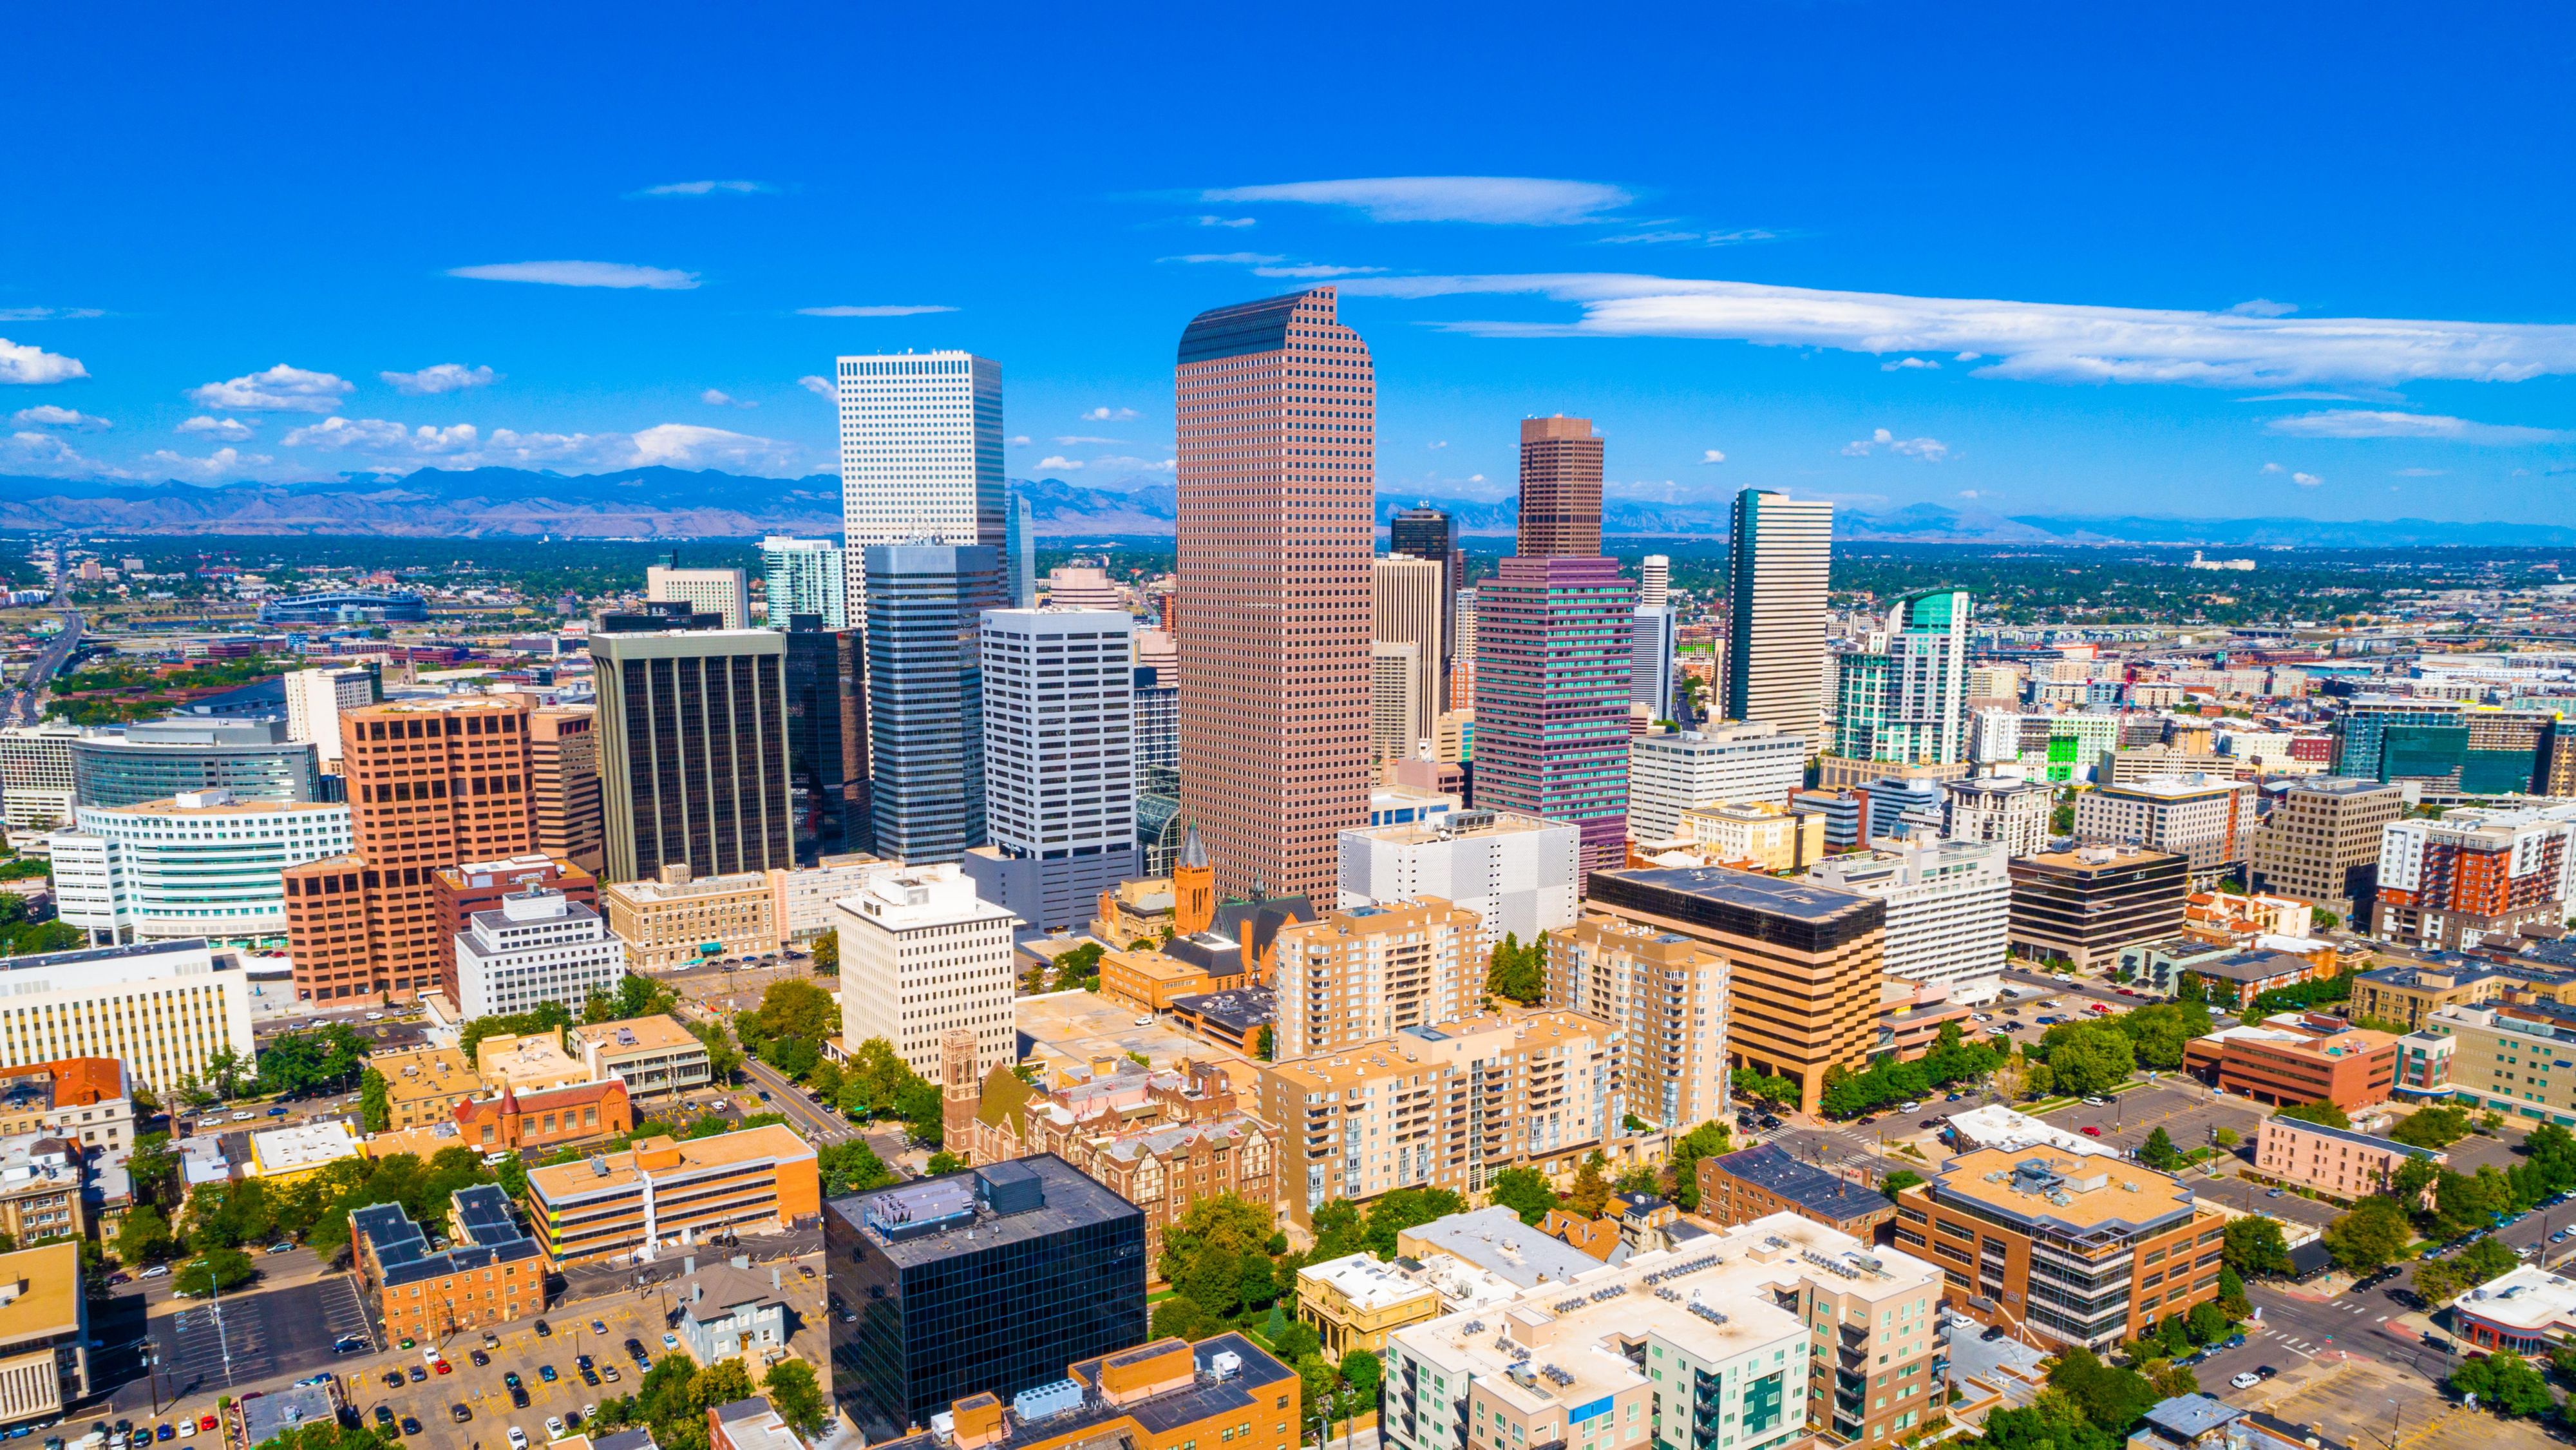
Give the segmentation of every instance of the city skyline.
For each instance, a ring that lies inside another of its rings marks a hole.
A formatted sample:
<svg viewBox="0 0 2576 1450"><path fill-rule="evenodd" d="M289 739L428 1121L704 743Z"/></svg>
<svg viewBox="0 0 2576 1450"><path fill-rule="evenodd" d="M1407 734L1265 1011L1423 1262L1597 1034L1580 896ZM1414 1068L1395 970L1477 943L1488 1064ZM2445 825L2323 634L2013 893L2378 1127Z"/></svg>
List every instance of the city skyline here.
<svg viewBox="0 0 2576 1450"><path fill-rule="evenodd" d="M211 482L503 463L577 473L656 463L785 477L833 470L832 358L957 348L1010 370L1004 471L1114 489L1171 481L1170 333L1205 308L1330 279L1380 362L1375 484L1392 497L1508 497L1516 419L1563 410L1600 420L1610 497L1723 506L1745 485L1873 509L2062 510L2070 496L2129 513L2547 519L2576 460L2576 329L2554 255L2568 202L2520 182L2563 152L2569 121L2544 103L2549 29L2485 17L2339 31L2287 13L2229 19L2225 37L2162 17L1934 18L1874 7L1615 29L1596 41L1637 99L1623 116L1492 117L1464 140L1439 120L1538 73L1513 27L1370 15L1376 40L1312 83L1354 103L1203 136L1169 134L1147 87L1087 86L1044 118L1025 101L956 117L938 146L850 148L826 97L865 39L840 16L777 17L704 37L685 59L571 11L526 23L560 44L450 52L433 36L387 73L349 62L393 38L370 29L230 31L181 17L151 37L102 39L82 13L34 16L27 43L122 62L35 77L10 179L47 217L0 242L0 475ZM1215 64L1237 38L1207 24L1122 42L1026 16L990 61L1006 92L1088 65L1165 77ZM237 136L310 110L346 118L293 143L322 188L236 164ZM888 78L887 114L930 104L958 79L937 62ZM1990 121L1922 125L1967 89L2002 95ZM938 55L942 18L905 17L885 41ZM683 117L638 102L654 86L695 88ZM2267 50L2308 56L2295 75L2246 72ZM568 51L598 59L577 75L527 69ZM1415 101L1394 114L1359 101L1400 82ZM1824 73L1777 56L1835 54ZM2335 135L2289 120L2331 112Z"/></svg>

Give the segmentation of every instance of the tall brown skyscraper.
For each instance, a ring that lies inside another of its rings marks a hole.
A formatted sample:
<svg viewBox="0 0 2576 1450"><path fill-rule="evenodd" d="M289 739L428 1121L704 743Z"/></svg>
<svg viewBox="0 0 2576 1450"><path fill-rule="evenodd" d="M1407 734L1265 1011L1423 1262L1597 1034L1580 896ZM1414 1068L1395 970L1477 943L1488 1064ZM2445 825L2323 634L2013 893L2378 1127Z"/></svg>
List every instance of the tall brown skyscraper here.
<svg viewBox="0 0 2576 1450"><path fill-rule="evenodd" d="M1591 420L1560 416L1522 420L1516 555L1525 558L1600 556L1604 442L1593 435Z"/></svg>
<svg viewBox="0 0 2576 1450"><path fill-rule="evenodd" d="M603 865L602 807L597 768L596 707L580 705L539 707L530 713L532 789L539 850L594 873Z"/></svg>
<svg viewBox="0 0 2576 1450"><path fill-rule="evenodd" d="M1205 840L1220 892L1309 893L1329 900L1337 878L1338 832L1365 823L1367 810L1374 497L1374 373L1366 344L1338 320L1335 288L1323 288L1204 312L1188 325L1178 348L1176 392L1181 794L1183 811Z"/></svg>

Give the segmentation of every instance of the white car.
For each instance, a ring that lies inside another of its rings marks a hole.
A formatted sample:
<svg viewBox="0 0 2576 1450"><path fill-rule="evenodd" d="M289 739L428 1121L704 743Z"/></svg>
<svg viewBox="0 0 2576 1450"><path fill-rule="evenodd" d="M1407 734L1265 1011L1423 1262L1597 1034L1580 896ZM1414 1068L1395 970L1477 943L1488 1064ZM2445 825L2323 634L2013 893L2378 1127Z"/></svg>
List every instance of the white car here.
<svg viewBox="0 0 2576 1450"><path fill-rule="evenodd" d="M177 1438L191 1438L197 1433L196 1422L193 1417L184 1417L179 1421L176 1433Z"/></svg>
<svg viewBox="0 0 2576 1450"><path fill-rule="evenodd" d="M1922 1104L1918 1101L1899 1102L1898 1107L1901 1112L1912 1113L1920 1110Z"/></svg>
<svg viewBox="0 0 2576 1450"><path fill-rule="evenodd" d="M513 1450L527 1450L529 1438L524 1430L514 1425L508 1428L507 1441Z"/></svg>
<svg viewBox="0 0 2576 1450"><path fill-rule="evenodd" d="M2251 1371L2240 1373L2229 1380L2231 1388L2241 1390L2250 1389L2261 1383L2260 1377Z"/></svg>
<svg viewBox="0 0 2576 1450"><path fill-rule="evenodd" d="M167 1264L156 1264L139 1271L136 1277L140 1279L150 1279L168 1276L171 1271Z"/></svg>
<svg viewBox="0 0 2576 1450"><path fill-rule="evenodd" d="M560 1416L549 1415L544 1423L550 1439L561 1438L566 1432L566 1427Z"/></svg>

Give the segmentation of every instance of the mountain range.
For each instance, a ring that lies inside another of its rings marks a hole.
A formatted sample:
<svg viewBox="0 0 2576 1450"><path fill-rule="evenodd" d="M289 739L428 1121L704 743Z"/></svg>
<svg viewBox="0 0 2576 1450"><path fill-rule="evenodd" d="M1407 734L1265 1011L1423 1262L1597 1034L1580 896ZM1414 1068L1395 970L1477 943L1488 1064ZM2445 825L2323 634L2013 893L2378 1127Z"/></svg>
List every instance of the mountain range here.
<svg viewBox="0 0 2576 1450"><path fill-rule="evenodd" d="M0 529L152 534L462 537L552 535L595 538L742 538L773 531L828 536L841 527L840 480L825 473L789 480L649 466L602 474L568 475L508 468L424 469L403 475L355 474L314 482L203 484L87 481L0 475ZM2113 515L2011 515L1926 503L1879 513L1837 511L1837 541L2002 544L2153 544L2192 547L2373 547L2576 544L2576 526L2400 520L2336 522L2284 517L2216 519ZM1169 482L1137 478L1107 489L1043 478L1013 481L1040 536L1066 538L1170 534L1175 524L1175 490ZM1723 539L1727 512L1724 503L1674 503L1612 498L1604 503L1605 533ZM1515 516L1512 501L1380 496L1378 518L1417 502L1448 510L1469 539L1510 536Z"/></svg>

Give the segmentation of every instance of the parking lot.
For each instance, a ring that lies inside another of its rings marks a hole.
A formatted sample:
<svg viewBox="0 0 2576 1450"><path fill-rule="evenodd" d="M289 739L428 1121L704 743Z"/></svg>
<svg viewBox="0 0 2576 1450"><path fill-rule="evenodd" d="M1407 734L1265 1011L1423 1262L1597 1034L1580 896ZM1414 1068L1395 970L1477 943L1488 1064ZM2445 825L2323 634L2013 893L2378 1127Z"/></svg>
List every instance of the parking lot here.
<svg viewBox="0 0 2576 1450"><path fill-rule="evenodd" d="M2135 1151L2159 1127L2163 1127L2176 1147L2185 1152L2209 1145L2212 1128L2225 1128L2237 1134L2240 1141L2251 1142L2266 1115L2250 1101L2217 1095L2197 1081L2171 1073L2157 1081L2115 1094L2104 1104L2076 1103L2043 1115L2054 1126L2081 1133L2088 1127L2099 1131L2087 1134L2122 1150Z"/></svg>
<svg viewBox="0 0 2576 1450"><path fill-rule="evenodd" d="M212 1303L187 1302L149 1320L149 1339L156 1363L148 1371L158 1381L120 1385L112 1399L120 1415L147 1409L153 1399L181 1399L232 1391L282 1376L307 1373L334 1360L332 1345L342 1335L357 1334L373 1340L367 1314L353 1282L346 1275L334 1275L297 1285L224 1297Z"/></svg>

